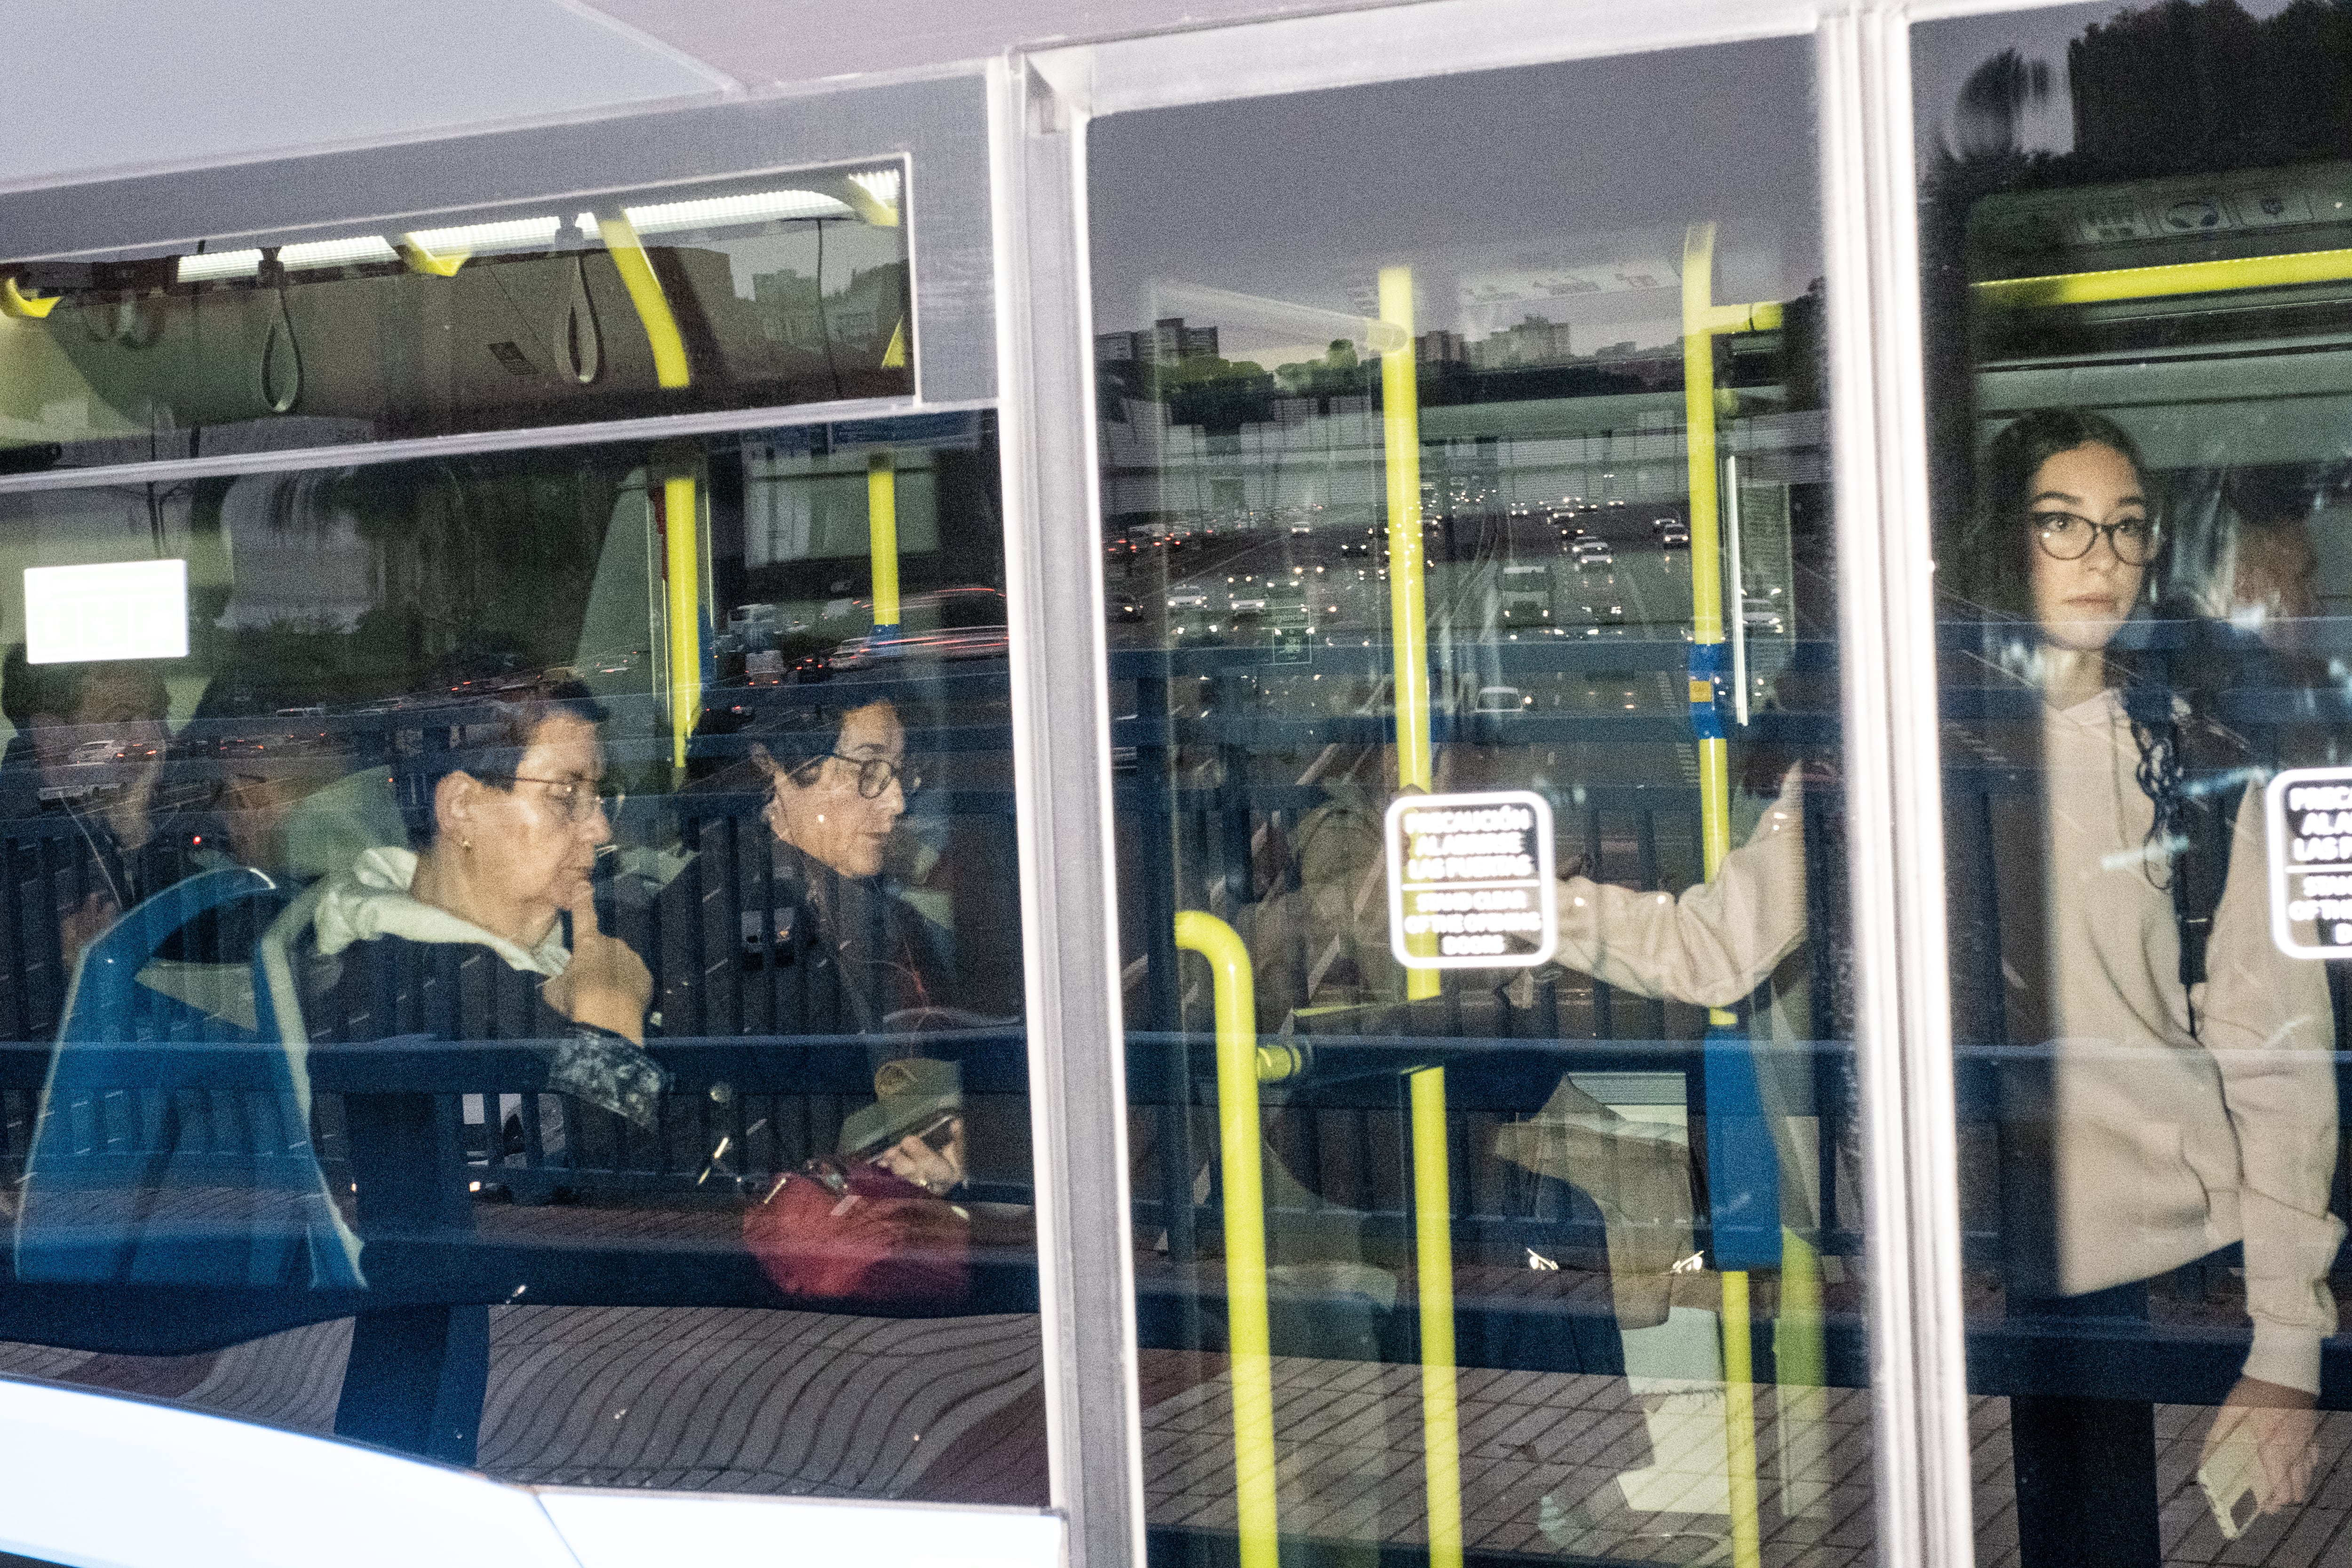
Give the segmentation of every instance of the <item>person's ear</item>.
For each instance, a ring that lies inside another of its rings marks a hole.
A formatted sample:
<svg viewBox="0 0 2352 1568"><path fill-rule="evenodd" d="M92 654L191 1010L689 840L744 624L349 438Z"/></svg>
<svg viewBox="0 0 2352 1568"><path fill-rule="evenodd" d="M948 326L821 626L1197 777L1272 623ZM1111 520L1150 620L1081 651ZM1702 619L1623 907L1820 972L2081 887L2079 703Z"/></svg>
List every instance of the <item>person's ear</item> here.
<svg viewBox="0 0 2352 1568"><path fill-rule="evenodd" d="M457 772L443 776L435 789L434 810L437 838L469 847L479 813L483 785L467 773Z"/></svg>

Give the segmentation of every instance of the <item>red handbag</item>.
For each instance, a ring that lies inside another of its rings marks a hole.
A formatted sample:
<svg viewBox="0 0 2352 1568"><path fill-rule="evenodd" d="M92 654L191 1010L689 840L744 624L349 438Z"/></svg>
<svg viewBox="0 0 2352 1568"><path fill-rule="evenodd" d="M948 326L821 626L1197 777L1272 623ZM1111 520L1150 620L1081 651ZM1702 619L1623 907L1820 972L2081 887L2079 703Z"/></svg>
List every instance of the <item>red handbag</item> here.
<svg viewBox="0 0 2352 1568"><path fill-rule="evenodd" d="M953 1205L875 1165L812 1161L799 1173L789 1173L744 1215L744 1242L769 1279L785 1295L813 1303L938 1308L956 1304L968 1289L971 1224L966 1213Z"/></svg>

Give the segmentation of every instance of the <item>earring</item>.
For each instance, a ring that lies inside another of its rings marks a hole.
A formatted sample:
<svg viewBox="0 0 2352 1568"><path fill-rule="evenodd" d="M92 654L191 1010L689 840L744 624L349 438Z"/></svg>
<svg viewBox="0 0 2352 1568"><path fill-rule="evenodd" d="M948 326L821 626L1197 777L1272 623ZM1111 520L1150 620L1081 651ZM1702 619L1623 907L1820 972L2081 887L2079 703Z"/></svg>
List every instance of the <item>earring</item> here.
<svg viewBox="0 0 2352 1568"><path fill-rule="evenodd" d="M469 838L461 838L461 849L466 852L470 852L473 847Z"/></svg>

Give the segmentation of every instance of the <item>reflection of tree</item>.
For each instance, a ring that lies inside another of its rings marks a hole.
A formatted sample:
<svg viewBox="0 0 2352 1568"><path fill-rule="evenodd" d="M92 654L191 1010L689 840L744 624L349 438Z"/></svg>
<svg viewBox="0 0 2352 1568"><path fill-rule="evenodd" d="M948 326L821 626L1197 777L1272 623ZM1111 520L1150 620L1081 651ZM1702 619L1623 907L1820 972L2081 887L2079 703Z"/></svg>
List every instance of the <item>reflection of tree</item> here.
<svg viewBox="0 0 2352 1568"><path fill-rule="evenodd" d="M2298 0L2271 18L2252 18L2235 0L2168 0L2091 25L2068 47L2068 80L2075 145L2066 152L2020 151L2017 117L2049 91L2047 72L2005 49L1985 59L1962 85L1953 107L1956 144L1938 148L1922 179L1923 280L1938 525L1950 526L1969 512L1974 478L1974 367L1980 356L1979 331L1998 325L1977 317L1969 295L1969 216L1987 196L2352 157L2352 9L2313 0ZM2070 270L2074 264L2053 236L2048 257L2011 257L2020 273Z"/></svg>
<svg viewBox="0 0 2352 1568"><path fill-rule="evenodd" d="M2266 20L2251 17L2234 0L2172 0L2091 26L2069 47L2069 74L2075 117L2075 148L2065 167L2074 178L2137 178L2178 173L2269 166L2300 160L2352 156L2352 11L2317 0L2300 0Z"/></svg>

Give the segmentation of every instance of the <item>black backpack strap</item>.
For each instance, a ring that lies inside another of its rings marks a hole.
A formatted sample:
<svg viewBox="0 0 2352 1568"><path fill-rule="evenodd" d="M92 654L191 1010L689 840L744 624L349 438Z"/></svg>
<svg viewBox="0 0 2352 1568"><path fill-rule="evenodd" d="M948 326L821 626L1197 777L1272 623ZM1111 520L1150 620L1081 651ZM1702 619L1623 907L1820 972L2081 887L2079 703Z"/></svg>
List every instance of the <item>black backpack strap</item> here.
<svg viewBox="0 0 2352 1568"><path fill-rule="evenodd" d="M2208 978L2207 953L2215 913L2228 880L2237 818L2249 783L2242 770L2233 770L2221 787L2199 794L2181 805L2180 825L2186 842L2172 866L2171 890L2179 944L2179 978L2185 987L2201 984Z"/></svg>

